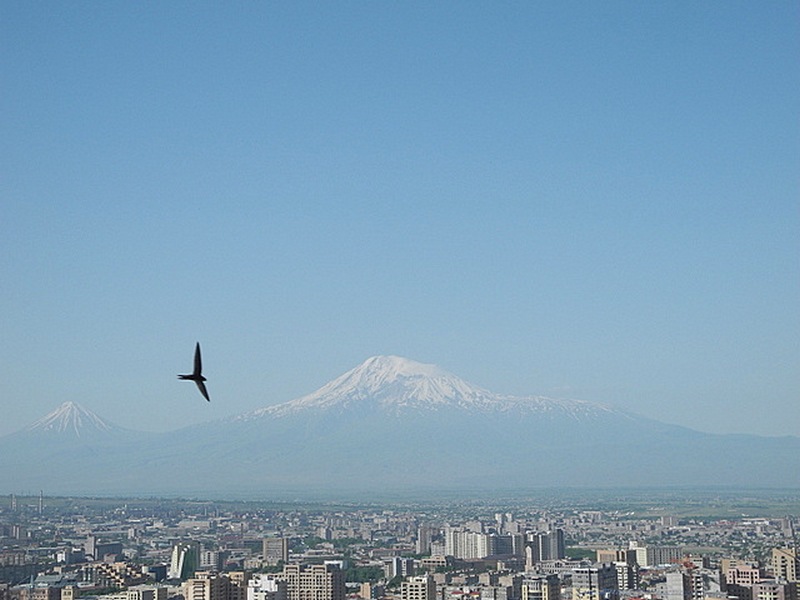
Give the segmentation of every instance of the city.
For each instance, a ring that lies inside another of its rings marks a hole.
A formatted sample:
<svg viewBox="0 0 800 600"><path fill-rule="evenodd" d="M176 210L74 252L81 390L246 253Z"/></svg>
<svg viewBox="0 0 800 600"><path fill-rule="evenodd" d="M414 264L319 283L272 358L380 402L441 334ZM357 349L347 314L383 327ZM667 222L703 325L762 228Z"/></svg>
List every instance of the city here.
<svg viewBox="0 0 800 600"><path fill-rule="evenodd" d="M142 499L104 499L6 495L0 514L0 600L345 600L611 600L639 598L649 600L797 600L798 562L794 521L780 511L797 509L797 493L756 495L750 504L760 504L762 512L738 513L749 501L730 495L701 495L681 503L677 494L642 493L628 499L545 496L534 500L418 502L398 506Z"/></svg>

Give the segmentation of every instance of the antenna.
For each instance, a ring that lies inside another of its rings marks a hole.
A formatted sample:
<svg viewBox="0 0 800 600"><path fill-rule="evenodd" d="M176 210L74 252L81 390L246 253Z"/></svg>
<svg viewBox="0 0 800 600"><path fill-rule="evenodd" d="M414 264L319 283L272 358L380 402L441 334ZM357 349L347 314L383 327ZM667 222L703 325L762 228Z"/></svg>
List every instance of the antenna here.
<svg viewBox="0 0 800 600"><path fill-rule="evenodd" d="M793 520L793 516L790 515L788 518L792 543L792 547L794 554L795 577L794 578L796 581L798 574L800 571L800 553L798 553L798 545L796 533L794 526Z"/></svg>

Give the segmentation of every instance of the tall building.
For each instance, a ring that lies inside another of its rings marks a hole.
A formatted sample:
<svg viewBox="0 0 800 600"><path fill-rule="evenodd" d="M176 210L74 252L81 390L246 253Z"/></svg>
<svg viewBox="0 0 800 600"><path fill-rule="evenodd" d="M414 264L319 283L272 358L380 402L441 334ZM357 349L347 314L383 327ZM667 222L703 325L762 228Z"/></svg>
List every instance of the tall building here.
<svg viewBox="0 0 800 600"><path fill-rule="evenodd" d="M776 578L784 579L789 582L798 582L798 557L794 548L773 548L771 555L771 566L773 574Z"/></svg>
<svg viewBox="0 0 800 600"><path fill-rule="evenodd" d="M681 567L666 572L666 592L664 600L703 600L710 595L719 595L721 591L721 583L718 571L702 568L685 568Z"/></svg>
<svg viewBox="0 0 800 600"><path fill-rule="evenodd" d="M414 560L411 558L405 558L397 556L384 559L384 569L385 577L390 580L396 577L406 577L413 574L414 566Z"/></svg>
<svg viewBox="0 0 800 600"><path fill-rule="evenodd" d="M415 548L415 552L418 554L430 554L431 550L431 545L433 530L427 526L418 526Z"/></svg>
<svg viewBox="0 0 800 600"><path fill-rule="evenodd" d="M521 590L521 600L561 600L561 588L559 576L555 574L549 574L530 577L527 577L523 580Z"/></svg>
<svg viewBox="0 0 800 600"><path fill-rule="evenodd" d="M262 546L262 555L264 564L272 566L288 562L288 538L280 537L269 537L263 539Z"/></svg>
<svg viewBox="0 0 800 600"><path fill-rule="evenodd" d="M547 532L529 533L526 554L526 560L532 564L547 560L560 559L565 557L565 550L564 533L562 529L555 529Z"/></svg>
<svg viewBox="0 0 800 600"><path fill-rule="evenodd" d="M616 570L613 565L602 565L595 567L580 567L572 570L572 600L616 600L619 596L619 591Z"/></svg>
<svg viewBox="0 0 800 600"><path fill-rule="evenodd" d="M195 577L187 579L182 586L183 595L185 600L245 600L247 596L247 580L250 575L246 572L234 572L223 574L202 571L196 573Z"/></svg>
<svg viewBox="0 0 800 600"><path fill-rule="evenodd" d="M451 528L445 529L445 555L463 559L477 559L484 558L496 553L496 542L497 536L473 531L465 531L461 529Z"/></svg>
<svg viewBox="0 0 800 600"><path fill-rule="evenodd" d="M292 564L285 565L280 578L287 583L288 600L345 600L345 591L344 574L337 566L329 564L321 565L302 565Z"/></svg>
<svg viewBox="0 0 800 600"><path fill-rule="evenodd" d="M436 600L436 585L432 576L428 575L420 576L410 577L405 581L401 583L400 594L401 600Z"/></svg>
<svg viewBox="0 0 800 600"><path fill-rule="evenodd" d="M520 534L503 534L494 536L495 555L510 555L522 557L525 553L525 545L524 536Z"/></svg>
<svg viewBox="0 0 800 600"><path fill-rule="evenodd" d="M672 564L677 562L684 556L684 551L682 547L676 546L646 546L646 564L638 563L641 566L651 566Z"/></svg>
<svg viewBox="0 0 800 600"><path fill-rule="evenodd" d="M635 541L631 541L629 544L629 549L634 553L635 559L635 563L642 567L646 567L651 565L648 561L647 549L645 546L641 546Z"/></svg>
<svg viewBox="0 0 800 600"><path fill-rule="evenodd" d="M666 572L665 591L663 595L664 600L688 600L686 596L684 574L678 570Z"/></svg>
<svg viewBox="0 0 800 600"><path fill-rule="evenodd" d="M168 578L185 580L193 577L198 568L199 562L200 547L198 542L189 541L185 541L174 544L172 551Z"/></svg>
<svg viewBox="0 0 800 600"><path fill-rule="evenodd" d="M247 587L250 576L250 571L233 571L226 573L229 579L228 596L228 600L246 600L247 594Z"/></svg>
<svg viewBox="0 0 800 600"><path fill-rule="evenodd" d="M626 562L612 562L617 572L617 580L619 589L623 590L624 589L629 590L638 589L640 581L639 574L639 570L637 565Z"/></svg>
<svg viewBox="0 0 800 600"><path fill-rule="evenodd" d="M797 584L793 582L770 580L764 580L757 583L752 586L752 600L797 600L798 596L797 588Z"/></svg>
<svg viewBox="0 0 800 600"><path fill-rule="evenodd" d="M207 572L197 572L195 577L188 578L182 586L183 595L185 600L227 600L227 577Z"/></svg>

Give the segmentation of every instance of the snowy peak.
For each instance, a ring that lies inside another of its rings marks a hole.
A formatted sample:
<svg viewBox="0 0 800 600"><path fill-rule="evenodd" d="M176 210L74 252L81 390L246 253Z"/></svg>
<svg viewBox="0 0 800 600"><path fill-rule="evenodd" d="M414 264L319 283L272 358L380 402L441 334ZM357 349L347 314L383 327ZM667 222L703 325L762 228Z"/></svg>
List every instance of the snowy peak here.
<svg viewBox="0 0 800 600"><path fill-rule="evenodd" d="M424 402L441 402L454 394L469 397L489 394L486 391L471 385L435 365L425 364L395 356L377 356L368 359L362 364L329 383L313 395L331 394L342 397L366 397L377 394L386 394L389 389L395 392L406 392Z"/></svg>
<svg viewBox="0 0 800 600"><path fill-rule="evenodd" d="M336 380L347 380L349 385L355 387L362 387L368 389L378 389L382 386L404 379L425 378L447 378L452 376L435 365L421 363L397 356L376 356L368 359L363 363Z"/></svg>
<svg viewBox="0 0 800 600"><path fill-rule="evenodd" d="M495 402L494 396L489 392L470 384L434 365L422 363L396 356L374 356L310 394L289 402L260 409L246 417L255 417L264 415L283 416L309 410L345 410L361 407L379 408L387 412L397 413L409 410L436 410L450 406L459 406L463 408L480 408Z"/></svg>
<svg viewBox="0 0 800 600"><path fill-rule="evenodd" d="M557 400L535 396L521 398L496 394L467 382L435 365L421 363L397 356L374 356L310 394L289 402L260 409L242 417L246 419L263 416L281 417L308 411L350 410L358 408L377 408L386 413L397 414L411 412L453 410L474 413L520 412L555 415L560 414L577 418L593 416L612 411L604 406L581 401Z"/></svg>
<svg viewBox="0 0 800 600"><path fill-rule="evenodd" d="M28 427L28 431L47 432L70 435L78 438L87 437L101 433L109 433L117 428L106 422L94 413L76 403L69 401L59 406L56 410L38 420Z"/></svg>

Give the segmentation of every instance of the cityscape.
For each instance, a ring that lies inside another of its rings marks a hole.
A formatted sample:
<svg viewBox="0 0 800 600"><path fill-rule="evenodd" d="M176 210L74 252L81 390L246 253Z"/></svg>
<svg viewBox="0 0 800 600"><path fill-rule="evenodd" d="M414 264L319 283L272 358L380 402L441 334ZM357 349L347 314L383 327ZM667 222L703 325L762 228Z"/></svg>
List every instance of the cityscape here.
<svg viewBox="0 0 800 600"><path fill-rule="evenodd" d="M564 2L453 1L39 2L0 0L0 507L0 600L800 600L800 177L800 2L707 0Z"/></svg>
<svg viewBox="0 0 800 600"><path fill-rule="evenodd" d="M550 492L535 498L480 500L464 498L396 505L210 501L178 499L116 499L5 495L0 512L0 600L718 600L797 600L798 568L796 520L780 512L800 508L800 497L796 492L689 491L672 493L649 491Z"/></svg>

